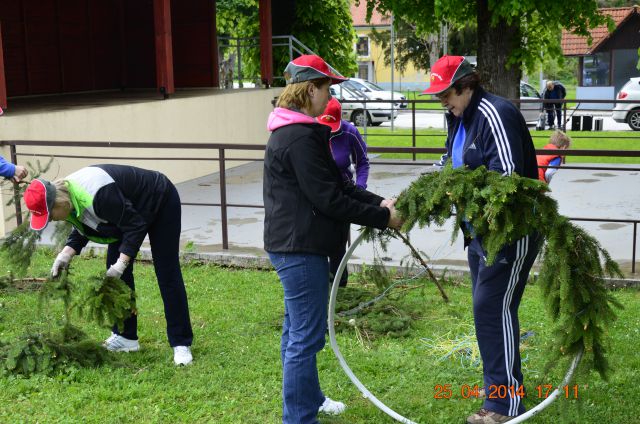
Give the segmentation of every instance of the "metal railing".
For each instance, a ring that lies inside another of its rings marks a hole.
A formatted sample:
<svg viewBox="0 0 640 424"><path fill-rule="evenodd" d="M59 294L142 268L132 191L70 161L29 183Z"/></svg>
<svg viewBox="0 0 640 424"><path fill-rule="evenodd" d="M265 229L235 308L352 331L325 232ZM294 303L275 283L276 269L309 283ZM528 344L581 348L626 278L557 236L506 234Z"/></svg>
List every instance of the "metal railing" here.
<svg viewBox="0 0 640 424"><path fill-rule="evenodd" d="M218 48L220 60L219 66L220 80L222 88L234 88L236 83L238 88L244 88L246 80L255 81L260 81L259 68L257 61L260 57L259 52L260 46L258 37L236 37L218 36ZM289 62L299 55L313 54L317 54L293 35L280 35L276 36L272 36L272 48L274 52L278 49L285 48L288 54ZM277 80L284 80L283 76L276 72L273 78ZM330 69L338 75L342 75L334 68L328 63ZM255 62L253 66L248 65L251 61ZM253 60L247 60L248 56Z"/></svg>
<svg viewBox="0 0 640 424"><path fill-rule="evenodd" d="M229 157L227 152L234 151L264 151L265 145L243 144L199 143L149 143L133 142L51 141L9 140L0 141L0 145L9 145L11 152L11 160L14 164L18 163L18 157L24 155L17 150L22 146L60 147L110 148L119 149L127 148L146 149L192 149L216 151L218 156L208 157L179 157L137 156L133 157L119 156L81 155L54 154L51 149L45 154L23 153L31 158L35 156L46 157L121 160L138 160L217 161L219 165L219 179L220 201L203 203L189 202L181 203L186 206L221 207L222 246L226 251L229 247L228 222L228 208L265 208L262 204L231 203L227 201L226 167L228 162L239 162L260 161L264 159L238 156ZM414 159L409 161L395 160L372 160L370 165L383 164L396 165L400 166L409 164L414 165L418 164L431 165L435 161L415 161L415 156L419 154L444 154L444 148L408 147L376 147L372 146L367 149L372 153L402 153L413 155ZM633 236L631 258L631 272L635 274L637 229L640 219L631 219L572 217L572 221L623 223L633 225ZM568 150L562 155L571 156L595 156L640 157L640 151L586 150ZM630 168L619 168L607 166L592 167L588 166L563 166L563 169L634 171L640 171L640 167ZM20 202L16 202L16 219L19 225L22 221L22 213L20 207ZM542 149L537 153L544 153Z"/></svg>

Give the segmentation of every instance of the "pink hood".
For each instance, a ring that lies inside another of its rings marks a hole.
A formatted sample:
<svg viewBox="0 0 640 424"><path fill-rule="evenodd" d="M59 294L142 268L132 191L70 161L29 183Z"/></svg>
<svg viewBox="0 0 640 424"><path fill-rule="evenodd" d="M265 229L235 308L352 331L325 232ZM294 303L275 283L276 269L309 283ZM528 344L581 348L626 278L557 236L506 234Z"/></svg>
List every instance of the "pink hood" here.
<svg viewBox="0 0 640 424"><path fill-rule="evenodd" d="M279 128L289 125L300 123L308 124L317 123L317 120L313 117L289 109L277 107L269 116L267 126L269 131L273 131Z"/></svg>

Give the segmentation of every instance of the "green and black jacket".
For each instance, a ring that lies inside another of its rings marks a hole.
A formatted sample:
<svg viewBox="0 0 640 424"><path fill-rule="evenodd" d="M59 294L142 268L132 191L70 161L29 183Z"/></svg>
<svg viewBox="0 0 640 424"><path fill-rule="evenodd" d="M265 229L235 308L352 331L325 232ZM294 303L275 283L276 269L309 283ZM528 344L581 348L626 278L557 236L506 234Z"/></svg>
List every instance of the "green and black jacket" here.
<svg viewBox="0 0 640 424"><path fill-rule="evenodd" d="M65 178L73 208L67 220L74 228L65 244L79 253L90 240L100 243L120 243L119 251L131 257L135 257L147 233L147 229L154 219L163 203L167 189L172 183L161 173L130 166L116 165L96 165L83 168Z"/></svg>

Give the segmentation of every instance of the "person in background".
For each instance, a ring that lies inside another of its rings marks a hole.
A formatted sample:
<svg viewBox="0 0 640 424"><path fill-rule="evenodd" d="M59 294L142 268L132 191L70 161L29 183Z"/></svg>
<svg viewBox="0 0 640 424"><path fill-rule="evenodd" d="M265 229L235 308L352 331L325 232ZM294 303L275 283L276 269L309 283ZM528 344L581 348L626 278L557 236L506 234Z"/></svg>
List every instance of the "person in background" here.
<svg viewBox="0 0 640 424"><path fill-rule="evenodd" d="M353 124L341 118L342 114L341 104L337 99L331 98L323 114L318 117L319 122L328 126L332 130L329 142L331 153L342 175L345 184L354 184L352 168L352 163L355 169L355 184L358 188L366 189L370 166L367 154L367 146L358 130ZM330 281L332 281L346 251L346 243L340 251L330 257ZM346 287L348 280L348 273L346 267L339 283L340 287Z"/></svg>
<svg viewBox="0 0 640 424"><path fill-rule="evenodd" d="M28 170L24 167L19 165L15 165L10 162L6 161L4 157L0 156L0 176L9 179L11 179L15 182L19 182L23 179L28 175ZM4 114L2 108L0 108L0 115Z"/></svg>
<svg viewBox="0 0 640 424"><path fill-rule="evenodd" d="M13 180L15 182L19 182L23 179L28 175L28 170L24 167L19 165L15 165L7 161L0 155L0 176L9 179Z"/></svg>
<svg viewBox="0 0 640 424"><path fill-rule="evenodd" d="M571 138L561 131L557 130L551 134L548 144L542 148L551 151L547 154L543 155L537 155L538 175L538 179L549 184L552 178L558 170L558 167L565 162L565 157L559 154L561 152L553 152L553 150L565 150L571 147ZM550 168L547 166L555 167L557 168Z"/></svg>
<svg viewBox="0 0 640 424"><path fill-rule="evenodd" d="M543 100L563 100L566 96L566 89L560 82L554 81L547 81L546 88L543 93ZM557 115L557 127L562 129L562 103L556 103L546 102L544 104L547 115L547 122L550 129L555 129L554 120Z"/></svg>
<svg viewBox="0 0 640 424"><path fill-rule="evenodd" d="M105 164L85 167L60 180L52 182L42 179L34 179L25 190L24 201L31 214L31 228L36 231L42 231L50 221L67 221L74 227L67 240L66 245L56 258L51 270L52 277L57 277L62 269L67 269L73 257L81 252L89 240L108 245L106 261L108 277L120 278L134 291L133 261L148 233L154 266L164 306L169 343L174 352L175 365L188 365L194 360L190 348L193 337L186 292L179 260L179 244L181 228L181 204L177 190L168 178L160 172L122 165ZM124 322L124 328L113 327L111 336L104 341L105 349L117 352L139 351L140 347L137 332L137 314L133 313Z"/></svg>
<svg viewBox="0 0 640 424"><path fill-rule="evenodd" d="M329 147L330 129L315 119L323 113L331 97L329 88L332 83L340 83L347 80L334 74L323 59L315 55L303 55L290 62L284 72L287 85L278 98L274 111L270 114L267 125L271 133L265 149L263 191L265 209L264 228L264 246L282 284L284 291L284 317L281 341L281 357L283 369L283 424L316 424L318 413L341 414L346 408L344 403L335 401L326 396L321 389L315 355L324 347L327 327L329 259L346 244L350 223L383 229L387 227L400 228L402 222L391 199L385 199L352 184L347 185L331 154Z"/></svg>
<svg viewBox="0 0 640 424"><path fill-rule="evenodd" d="M485 263L485 251L480 237L475 236L473 228L467 223L463 223L463 231L468 252L468 261L471 275L474 322L477 340L483 364L483 374L484 386L489 394L489 387L514 387L507 396L497 398L485 397L483 407L466 419L468 424L504 423L523 413L525 409L519 394L524 390L519 347L520 340L518 310L529 273L539 249L538 234L530 234L510 245L503 247L492 265ZM534 145L525 121L518 109L508 100L487 92L481 87L479 76L469 62L463 56L443 56L432 67L431 86L422 93L435 95L447 110L446 116L448 133L446 141L447 154L442 159L451 160L453 168L464 167L472 170L482 166L506 176L516 173L521 176L537 180L538 176Z"/></svg>

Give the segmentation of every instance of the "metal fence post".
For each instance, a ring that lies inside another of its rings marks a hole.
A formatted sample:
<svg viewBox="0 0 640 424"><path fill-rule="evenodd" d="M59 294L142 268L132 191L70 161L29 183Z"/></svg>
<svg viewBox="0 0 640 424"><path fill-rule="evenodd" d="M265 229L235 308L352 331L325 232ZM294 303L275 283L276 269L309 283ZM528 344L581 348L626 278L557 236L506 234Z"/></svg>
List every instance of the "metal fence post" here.
<svg viewBox="0 0 640 424"><path fill-rule="evenodd" d="M238 86L239 88L243 88L243 84L242 65L241 47L240 42L241 44L241 38L237 38L237 53L238 67L237 65L238 71Z"/></svg>
<svg viewBox="0 0 640 424"><path fill-rule="evenodd" d="M637 222L634 222L633 229L633 241L632 260L631 264L632 262L631 270L632 274L635 274L636 253L637 233Z"/></svg>
<svg viewBox="0 0 640 424"><path fill-rule="evenodd" d="M226 187L225 162L225 152L224 148L219 148L219 164L220 186L221 219L222 233L222 246L224 250L228 250L228 233L227 210Z"/></svg>
<svg viewBox="0 0 640 424"><path fill-rule="evenodd" d="M567 105L566 100L563 104L563 118L562 131L566 133L567 114Z"/></svg>
<svg viewBox="0 0 640 424"><path fill-rule="evenodd" d="M416 146L416 109L415 98L412 104L412 147L415 148ZM414 161L416 161L416 155L415 150L412 154L413 160Z"/></svg>
<svg viewBox="0 0 640 424"><path fill-rule="evenodd" d="M22 216L20 198L20 192L18 183L14 182L13 181L14 198L16 218L16 222L19 227L22 223ZM17 158L16 145L11 143L10 150L11 162L15 165L17 165Z"/></svg>

